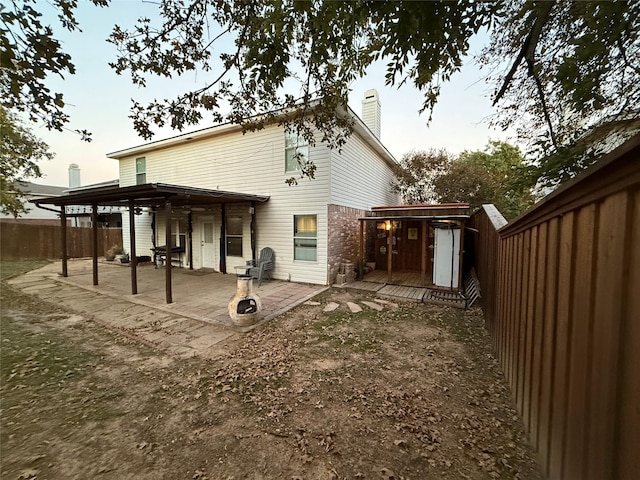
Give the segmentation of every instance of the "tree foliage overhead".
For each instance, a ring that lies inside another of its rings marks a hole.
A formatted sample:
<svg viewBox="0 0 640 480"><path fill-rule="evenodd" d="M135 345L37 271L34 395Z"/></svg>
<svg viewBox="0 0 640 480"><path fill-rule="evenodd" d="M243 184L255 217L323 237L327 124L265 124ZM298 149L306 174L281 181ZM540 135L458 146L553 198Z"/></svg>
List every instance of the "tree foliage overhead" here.
<svg viewBox="0 0 640 480"><path fill-rule="evenodd" d="M543 183L552 185L570 178L593 162L599 151L587 133L606 125L619 127L640 117L640 1L524 1L504 2L491 34L491 38L479 60L499 73L489 76L489 82L495 85L494 102L499 108L493 122L503 128L516 127L519 136L530 148L530 155L538 160L534 177ZM507 69L497 67L506 63Z"/></svg>
<svg viewBox="0 0 640 480"><path fill-rule="evenodd" d="M32 177L36 178L41 176L41 172L37 162L44 158L49 159L53 158L53 154L49 150L48 145L33 135L31 131L22 124L16 116L0 106L0 211L5 214L10 214L17 217L21 213L25 212L24 195L19 186L19 181Z"/></svg>
<svg viewBox="0 0 640 480"><path fill-rule="evenodd" d="M0 19L2 23L0 30L0 90L1 104L4 108L25 113L31 121L44 123L47 128L61 131L69 121L69 117L64 111L65 104L62 93L51 91L46 85L46 77L53 74L62 77L76 72L70 55L64 52L60 43L54 36L52 27L44 23L37 0L15 0L0 4ZM73 12L77 6L77 0L52 0L48 2L58 11L58 18L62 27L70 31L79 30L79 26ZM90 141L90 133L85 130L76 130L84 140ZM94 5L104 6L108 5L108 0L90 0Z"/></svg>
<svg viewBox="0 0 640 480"><path fill-rule="evenodd" d="M492 35L479 60L488 68L498 112L494 120L501 128L516 127L521 139L527 140L537 167L536 176L551 183L568 178L592 161L584 157L585 131L601 124L636 117L640 107L640 1L624 0L590 2L563 0L548 1L500 0L491 2L467 0L418 2L410 1L381 2L364 0L345 2L326 0L158 0L159 21L141 17L132 29L116 26L109 39L120 52L111 65L118 74L128 73L134 83L143 87L152 76L172 78L196 71L202 86L173 98L157 99L147 104L133 102L131 114L136 131L144 138L152 138L154 126L170 125L178 130L201 123L205 114L214 120L242 123L248 129L255 129L274 119L302 134L312 146L318 140L339 148L350 133L350 118L334 114L347 104L350 82L364 75L372 62L383 61L387 66L385 81L390 85L412 84L425 94L420 110L430 113L437 100L441 85L460 69L473 35L486 28ZM37 0L16 0L0 6L2 61L2 106L27 111L31 119L42 118L50 128L61 129L68 120L62 96L46 89L46 76L72 74L75 67L37 11ZM73 30L79 28L73 14L78 0L52 0L64 29ZM103 7L109 0L88 0Z"/></svg>
<svg viewBox="0 0 640 480"><path fill-rule="evenodd" d="M533 204L534 198L527 181L528 169L518 148L503 142L491 141L484 151L465 151L456 157L443 150L422 152L422 151L411 152L403 157L396 172L392 188L402 194L404 201L409 204L442 203L455 202L468 203L473 210L486 203L493 203L507 219L512 219L522 213Z"/></svg>
<svg viewBox="0 0 640 480"><path fill-rule="evenodd" d="M135 101L131 112L136 130L146 139L153 135L152 126L168 124L179 129L200 123L203 112L211 112L216 121L230 120L241 124L260 115L257 123L244 124L248 128L259 128L283 111L296 111L296 115L277 118L288 127L297 129L312 146L316 140L312 130L320 131L322 141L333 147L340 147L349 133L351 119L346 116L336 118L336 109L347 104L350 82L364 75L368 66L380 58L387 62L386 83L400 85L410 82L426 93L422 110L429 110L435 105L441 82L447 80L461 65L472 35L490 22L496 6L488 2L356 2L269 0L235 0L224 2L201 0L162 0L160 6L163 25L153 25L149 19L140 19L133 30L114 29L109 41L118 46L119 58L111 64L117 73L129 72L133 83L144 86L150 74L169 77L191 71L209 72L210 77L203 87L172 99L156 100L144 106ZM231 105L231 113L223 118L223 109Z"/></svg>

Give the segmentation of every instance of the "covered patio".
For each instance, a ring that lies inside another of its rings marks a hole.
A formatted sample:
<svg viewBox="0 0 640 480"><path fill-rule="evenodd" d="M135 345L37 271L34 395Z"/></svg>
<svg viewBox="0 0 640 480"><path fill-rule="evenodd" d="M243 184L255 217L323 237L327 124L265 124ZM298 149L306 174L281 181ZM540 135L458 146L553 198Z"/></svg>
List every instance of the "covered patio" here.
<svg viewBox="0 0 640 480"><path fill-rule="evenodd" d="M90 206L92 213L93 245L92 252L92 285L96 287L99 283L97 228L98 207L110 206L127 208L129 213L130 261L130 295L139 294L139 286L144 286L144 282L138 279L138 261L136 247L136 230L135 213L143 208L150 209L154 217L153 226L157 216L164 218L165 228L165 237L161 242L164 246L158 247L154 226L151 232L154 251L161 248L168 252L177 246L172 234L172 214L175 208L186 211L188 222L188 251L192 253L192 211L215 205L220 205L223 220L226 205L242 203L250 205L251 217L251 242L252 260L256 259L255 222L255 205L270 200L266 196L157 183L150 183L123 187L112 187L91 189L51 198L34 201L39 207L59 212L62 229L61 275L68 278L68 258L66 249L67 207L74 206ZM168 304L173 303L173 288L172 261L164 261L164 301ZM221 241L219 272L226 273L226 260L225 244ZM45 205L59 206L60 210L53 209ZM224 219L221 236L224 237ZM190 268L193 268L193 262L189 260Z"/></svg>

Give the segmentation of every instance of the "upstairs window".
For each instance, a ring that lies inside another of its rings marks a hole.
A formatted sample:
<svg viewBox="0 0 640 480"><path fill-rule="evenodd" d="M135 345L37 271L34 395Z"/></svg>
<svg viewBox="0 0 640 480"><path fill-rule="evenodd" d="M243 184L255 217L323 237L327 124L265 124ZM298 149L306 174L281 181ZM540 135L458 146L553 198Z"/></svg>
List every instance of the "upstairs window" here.
<svg viewBox="0 0 640 480"><path fill-rule="evenodd" d="M145 157L136 158L135 164L136 168L136 185L146 184L146 161Z"/></svg>
<svg viewBox="0 0 640 480"><path fill-rule="evenodd" d="M294 215L294 260L311 261L317 261L317 215Z"/></svg>
<svg viewBox="0 0 640 480"><path fill-rule="evenodd" d="M307 163L309 156L309 147L308 143L303 136L300 136L295 133L285 131L285 171L288 172L297 171L301 170L301 164Z"/></svg>

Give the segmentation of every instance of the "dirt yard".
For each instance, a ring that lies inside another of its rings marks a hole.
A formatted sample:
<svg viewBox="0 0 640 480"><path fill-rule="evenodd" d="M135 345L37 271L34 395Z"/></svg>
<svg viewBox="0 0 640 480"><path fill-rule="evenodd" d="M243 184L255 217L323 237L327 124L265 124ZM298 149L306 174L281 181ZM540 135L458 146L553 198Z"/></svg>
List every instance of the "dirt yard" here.
<svg viewBox="0 0 640 480"><path fill-rule="evenodd" d="M542 478L489 345L479 310L462 311L419 304L385 305L381 312L366 307L362 313L350 314L344 302L374 299L370 296L333 289L314 299L322 305L303 305L225 346L216 360L174 359L149 346L121 337L85 318L19 293L3 282L1 294L1 479L322 479L439 479ZM8 266L3 262L2 277L35 265ZM323 313L323 306L331 301L342 304L335 312Z"/></svg>

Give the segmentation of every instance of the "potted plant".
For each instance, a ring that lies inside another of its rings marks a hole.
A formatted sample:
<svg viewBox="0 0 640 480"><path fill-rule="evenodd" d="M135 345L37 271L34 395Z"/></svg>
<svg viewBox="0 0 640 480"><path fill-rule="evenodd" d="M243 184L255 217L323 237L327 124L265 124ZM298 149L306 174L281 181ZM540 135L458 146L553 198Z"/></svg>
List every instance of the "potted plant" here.
<svg viewBox="0 0 640 480"><path fill-rule="evenodd" d="M128 263L130 262L130 258L129 254L124 251L123 252L120 256L120 262L124 264L124 263Z"/></svg>
<svg viewBox="0 0 640 480"><path fill-rule="evenodd" d="M115 258L115 260L121 260L122 255L125 253L125 252L122 246L118 245L114 245L111 249Z"/></svg>
<svg viewBox="0 0 640 480"><path fill-rule="evenodd" d="M115 260L115 255L114 250L115 246L110 248L105 252L105 258L106 260L111 262Z"/></svg>

